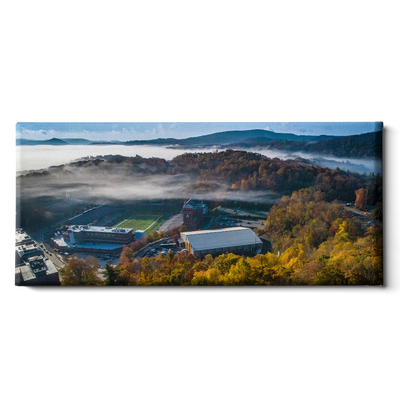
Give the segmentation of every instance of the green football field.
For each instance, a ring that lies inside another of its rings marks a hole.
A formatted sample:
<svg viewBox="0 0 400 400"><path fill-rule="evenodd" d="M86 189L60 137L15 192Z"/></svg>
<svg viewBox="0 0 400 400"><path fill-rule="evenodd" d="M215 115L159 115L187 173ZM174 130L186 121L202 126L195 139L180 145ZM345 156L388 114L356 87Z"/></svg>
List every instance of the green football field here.
<svg viewBox="0 0 400 400"><path fill-rule="evenodd" d="M158 229L158 228L167 218L161 215L149 214L135 214L119 222L114 225L116 227L128 228L132 228L134 231L139 230L146 230L147 234L151 233Z"/></svg>

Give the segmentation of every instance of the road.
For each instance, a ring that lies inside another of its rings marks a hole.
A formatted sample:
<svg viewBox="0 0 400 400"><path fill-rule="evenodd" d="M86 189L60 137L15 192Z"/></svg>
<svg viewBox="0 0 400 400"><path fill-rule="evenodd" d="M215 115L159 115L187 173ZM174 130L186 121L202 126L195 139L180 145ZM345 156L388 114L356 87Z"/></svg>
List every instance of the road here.
<svg viewBox="0 0 400 400"><path fill-rule="evenodd" d="M363 218L365 218L370 222L371 222L375 225L382 227L382 222L371 217L369 212L361 211L353 207L345 205L344 208L345 210L357 215Z"/></svg>
<svg viewBox="0 0 400 400"><path fill-rule="evenodd" d="M46 230L45 229L31 233L27 232L27 233L43 250L44 256L51 260L56 267L58 269L64 267L66 264L63 260L61 256L52 250L52 248L43 241L42 238Z"/></svg>

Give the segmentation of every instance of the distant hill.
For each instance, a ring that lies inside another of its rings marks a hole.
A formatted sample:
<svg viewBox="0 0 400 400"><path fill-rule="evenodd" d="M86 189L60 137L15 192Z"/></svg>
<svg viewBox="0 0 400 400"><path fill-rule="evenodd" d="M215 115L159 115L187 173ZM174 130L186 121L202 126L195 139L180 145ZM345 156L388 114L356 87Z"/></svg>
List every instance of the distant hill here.
<svg viewBox="0 0 400 400"><path fill-rule="evenodd" d="M188 148L199 148L212 146L233 147L248 149L263 147L290 152L304 152L341 157L362 158L375 157L382 158L382 132L374 132L349 136L333 136L321 135L317 136L297 135L289 133L280 133L259 129L219 132L201 136L182 139L168 138L163 138L144 140L134 140L122 142L114 140L110 141L95 141L79 138L40 140L17 139L17 145L111 145L115 144L131 146L135 145L178 146Z"/></svg>
<svg viewBox="0 0 400 400"><path fill-rule="evenodd" d="M298 142L311 141L309 140L319 141L334 138L334 136L321 135L317 136L297 135L289 133L279 133L266 130L256 129L253 130L220 132L202 136L183 139L179 141L181 145L220 145L231 144L247 140L265 138L267 141L271 139L282 141L282 140Z"/></svg>
<svg viewBox="0 0 400 400"><path fill-rule="evenodd" d="M85 145L90 144L93 142L91 141L86 139L80 138L64 138L63 141L64 141L68 144L73 145Z"/></svg>
<svg viewBox="0 0 400 400"><path fill-rule="evenodd" d="M377 132L373 132L357 135L334 137L328 140L321 140L319 141L311 140L307 142L302 142L275 140L264 140L261 138L254 138L242 141L234 144L235 147L243 148L266 147L270 149L292 152L304 152L322 155L330 155L338 157L361 158L382 158L382 131Z"/></svg>
<svg viewBox="0 0 400 400"><path fill-rule="evenodd" d="M53 139L45 140L40 140L20 139L16 139L16 144L19 145L53 145L57 146L62 145L67 145L69 144L65 141L57 138L51 138Z"/></svg>

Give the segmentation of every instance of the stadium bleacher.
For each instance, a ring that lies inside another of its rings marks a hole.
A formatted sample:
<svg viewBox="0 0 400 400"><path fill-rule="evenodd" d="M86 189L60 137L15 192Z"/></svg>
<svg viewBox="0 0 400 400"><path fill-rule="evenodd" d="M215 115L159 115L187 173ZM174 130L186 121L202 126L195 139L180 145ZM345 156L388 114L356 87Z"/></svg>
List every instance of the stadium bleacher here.
<svg viewBox="0 0 400 400"><path fill-rule="evenodd" d="M69 224L74 225L87 225L95 223L107 215L114 211L114 207L109 205L103 205L93 208L84 212L83 213L71 218L68 220Z"/></svg>

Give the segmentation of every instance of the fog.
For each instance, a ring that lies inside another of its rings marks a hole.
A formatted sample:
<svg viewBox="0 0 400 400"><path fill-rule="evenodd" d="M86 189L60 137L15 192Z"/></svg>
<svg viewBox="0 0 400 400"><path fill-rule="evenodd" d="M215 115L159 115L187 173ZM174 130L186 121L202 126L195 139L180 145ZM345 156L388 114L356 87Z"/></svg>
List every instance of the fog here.
<svg viewBox="0 0 400 400"><path fill-rule="evenodd" d="M158 157L168 160L191 150L178 148L168 148L157 146L117 146L18 146L19 171L44 169L54 165L66 164L62 167L46 169L43 173L35 172L26 176L20 175L17 179L17 198L32 198L48 196L58 200L60 204L65 202L110 203L117 201L125 202L158 199L189 199L194 195L193 186L194 178L186 174L176 175L154 175L133 173L129 163L114 163L105 168L87 164L83 167L78 167L68 163L79 158L110 154L120 154L126 156L140 155L144 158ZM332 169L338 167L344 170L348 170L360 173L381 172L380 162L369 160L341 159L332 157L326 158L303 153L287 153L266 149L250 149L271 158L292 159L299 157L317 165L326 166ZM223 182L206 182L213 189L207 192L196 190L196 196L208 201L228 201L249 202L261 204L274 204L282 195L268 191L232 191L228 185ZM214 148L207 148L206 153L224 149ZM196 149L197 152L205 152L205 149ZM147 164L148 172L151 166Z"/></svg>
<svg viewBox="0 0 400 400"><path fill-rule="evenodd" d="M329 156L300 152L291 152L291 153L267 149L255 149L257 148L251 150L271 158L279 158L285 160L290 159L294 159L298 157L308 160L314 164L323 167L327 167L331 169L335 169L338 167L343 170L352 172L356 172L361 174L374 172L375 173L381 173L382 169L381 160L348 158L341 158L333 156Z"/></svg>
<svg viewBox="0 0 400 400"><path fill-rule="evenodd" d="M190 149L171 146L167 147L157 146L135 146L113 145L83 145L49 146L42 145L38 146L17 146L17 164L16 168L17 174L32 170L37 170L68 163L86 156L100 156L112 154L113 155L132 156L139 155L144 158L158 157L170 160L179 155L188 152L212 152L216 150L223 151L227 149L219 147L210 147L202 149ZM381 173L382 166L380 160L342 158L297 152L291 153L263 148L250 148L245 151L257 152L271 158L279 158L284 160L291 159L298 157L308 159L316 165L333 169L338 168L348 171L362 173L371 173L369 172ZM244 150L238 148L235 150Z"/></svg>
<svg viewBox="0 0 400 400"><path fill-rule="evenodd" d="M116 201L135 201L155 199L187 199L193 196L207 200L228 200L254 202L266 204L272 204L280 197L276 194L268 191L241 192L229 190L230 186L224 183L208 181L208 185L212 186L213 190L207 191L198 189L193 191L193 179L189 174L171 175L144 175L133 173L128 164L111 164L106 170L94 166L84 167L77 167L70 165L58 169L51 169L44 174L38 173L22 176L17 179L18 185L17 189L18 197L31 198L45 196L50 196L56 199L61 200L88 202L99 202L104 203Z"/></svg>

